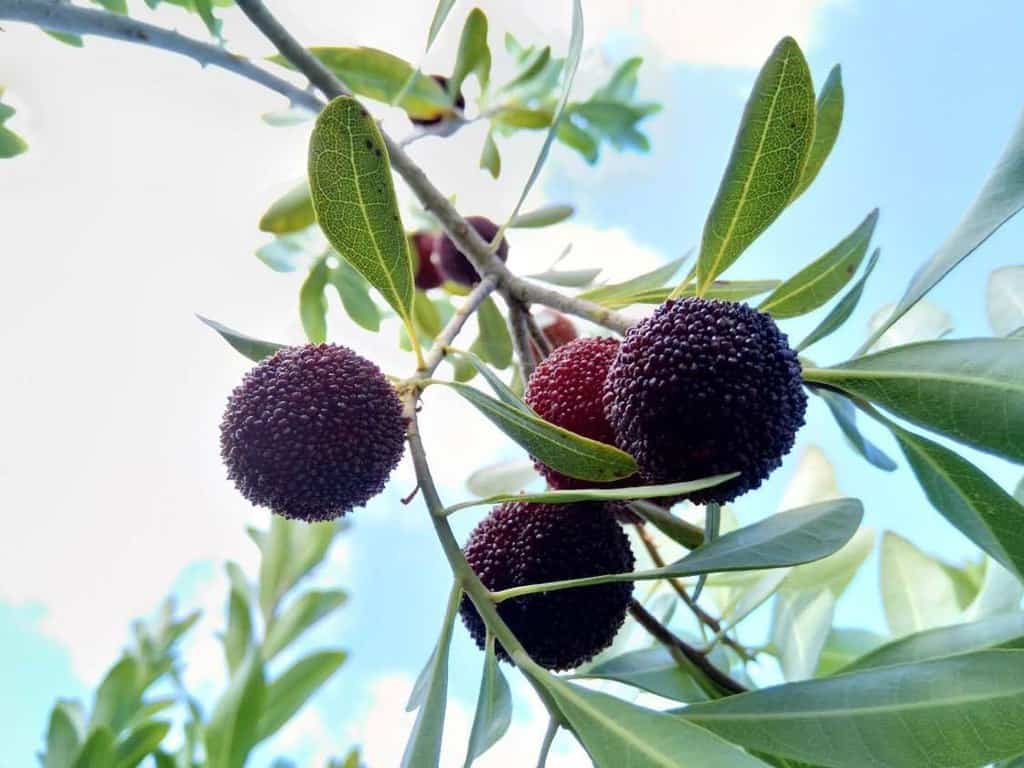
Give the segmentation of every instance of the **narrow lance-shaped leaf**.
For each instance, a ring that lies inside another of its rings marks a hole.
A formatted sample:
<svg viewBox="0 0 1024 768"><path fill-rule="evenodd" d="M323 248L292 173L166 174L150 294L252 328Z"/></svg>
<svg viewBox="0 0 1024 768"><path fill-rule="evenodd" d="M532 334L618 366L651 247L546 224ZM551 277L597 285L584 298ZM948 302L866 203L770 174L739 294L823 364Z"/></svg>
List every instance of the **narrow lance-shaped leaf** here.
<svg viewBox="0 0 1024 768"><path fill-rule="evenodd" d="M990 325L996 335L1008 336L1024 328L1024 265L1012 265L993 270L989 278L986 293L986 307Z"/></svg>
<svg viewBox="0 0 1024 768"><path fill-rule="evenodd" d="M546 675L537 678L550 694L596 765L601 766L628 766L632 768L765 768L766 764L734 745L705 730L694 726L679 728L681 722L669 715L634 705L604 693L593 691Z"/></svg>
<svg viewBox="0 0 1024 768"><path fill-rule="evenodd" d="M493 300L489 296L481 302L477 312L477 319L479 330L478 340L474 346L483 359L500 369L506 368L511 364L513 355L513 344L505 321Z"/></svg>
<svg viewBox="0 0 1024 768"><path fill-rule="evenodd" d="M853 313L861 298L867 280L870 276L876 265L880 256L880 250L876 248L869 259L864 273L821 322L796 348L799 353L830 335L845 323Z"/></svg>
<svg viewBox="0 0 1024 768"><path fill-rule="evenodd" d="M504 600L532 593L618 582L684 577L716 572L758 570L793 566L821 559L839 550L855 533L863 515L862 504L856 499L845 498L823 502L785 511L750 526L731 531L693 551L681 559L664 567L628 573L612 574L510 588L495 593L495 599Z"/></svg>
<svg viewBox="0 0 1024 768"><path fill-rule="evenodd" d="M267 631L264 646L264 656L268 661L303 633L343 604L346 599L346 593L341 590L311 590L304 593L289 604L273 621Z"/></svg>
<svg viewBox="0 0 1024 768"><path fill-rule="evenodd" d="M845 672L923 661L993 648L1024 649L1024 613L1017 612L996 616L980 621L935 628L912 634L880 646L839 670Z"/></svg>
<svg viewBox="0 0 1024 768"><path fill-rule="evenodd" d="M345 260L341 259L336 268L330 270L329 279L337 291L343 307L348 315L356 324L365 329L376 333L380 329L381 311L371 297L366 280Z"/></svg>
<svg viewBox="0 0 1024 768"><path fill-rule="evenodd" d="M865 256L878 219L878 210L874 209L858 227L833 248L778 287L757 308L778 318L795 317L809 312L825 304L844 287L853 277Z"/></svg>
<svg viewBox="0 0 1024 768"><path fill-rule="evenodd" d="M488 171L493 178L497 179L501 171L501 160L499 151L493 137L493 131L489 131L486 135L479 162L479 167Z"/></svg>
<svg viewBox="0 0 1024 768"><path fill-rule="evenodd" d="M775 289L782 283L778 280L716 280L709 285L702 295L704 298L728 301L739 302ZM671 296L678 298L696 295L696 286L691 285L681 290L662 288L644 291L625 298L626 304L619 304L615 306L626 306L630 304L661 304Z"/></svg>
<svg viewBox="0 0 1024 768"><path fill-rule="evenodd" d="M278 234L284 234L294 232L305 228L313 224L316 219L308 180L304 180L274 202L260 219L259 227L262 231Z"/></svg>
<svg viewBox="0 0 1024 768"><path fill-rule="evenodd" d="M286 345L256 339L234 330L214 320L197 315L199 320L222 336L233 348L249 359L257 362L272 355Z"/></svg>
<svg viewBox="0 0 1024 768"><path fill-rule="evenodd" d="M258 648L253 648L249 655L233 676L230 685L217 702L205 731L205 748L209 768L242 768L245 764L249 753L258 741L258 723L263 711L266 694L263 669Z"/></svg>
<svg viewBox="0 0 1024 768"><path fill-rule="evenodd" d="M678 712L679 716L746 748L833 768L862 768L866 766L923 766L948 768L983 765L1024 752L1024 651L998 650L978 652L914 664L903 664L769 688L706 703L698 703Z"/></svg>
<svg viewBox="0 0 1024 768"><path fill-rule="evenodd" d="M455 0L438 0L437 6L428 31L428 35L426 45L426 51L430 49L438 34L443 27L446 20L451 10L455 3Z"/></svg>
<svg viewBox="0 0 1024 768"><path fill-rule="evenodd" d="M142 760L156 750L160 745L170 729L170 722L150 721L137 725L118 743L115 749L115 764L117 768L136 768Z"/></svg>
<svg viewBox="0 0 1024 768"><path fill-rule="evenodd" d="M256 739L260 742L275 733L296 714L328 679L332 676L346 659L346 654L342 651L321 651L302 658L293 664L276 679L267 686L265 706L259 720Z"/></svg>
<svg viewBox="0 0 1024 768"><path fill-rule="evenodd" d="M92 730L75 759L70 768L114 768L115 753L114 738L110 728L106 726L101 726Z"/></svg>
<svg viewBox="0 0 1024 768"><path fill-rule="evenodd" d="M8 159L21 154L28 149L27 143L18 135L3 125L7 120L15 114L14 108L0 101L0 159ZM3 94L3 88L0 86L0 98ZM70 39L58 38L70 43Z"/></svg>
<svg viewBox="0 0 1024 768"><path fill-rule="evenodd" d="M309 173L314 205L321 228L334 249L363 275L405 322L407 328L412 328L411 316L414 293L412 262L395 195L387 151L375 121L356 100L346 97L340 97L333 100L319 116L310 142Z"/></svg>
<svg viewBox="0 0 1024 768"><path fill-rule="evenodd" d="M415 684L407 706L407 711L419 709L401 763L402 768L417 768L421 766L436 766L439 760L443 733L447 698L448 670L448 659L455 614L461 601L462 590L456 585L450 595L440 635L433 651Z"/></svg>
<svg viewBox="0 0 1024 768"><path fill-rule="evenodd" d="M983 450L1021 462L1024 458L1024 381L1024 339L971 339L925 342L896 347L825 369L804 368L804 380L835 387L854 396L876 403L902 418Z"/></svg>
<svg viewBox="0 0 1024 768"><path fill-rule="evenodd" d="M551 269L544 272L531 274L525 277L565 287L574 287L578 288L590 285L601 272L601 268L585 268L572 270L563 270Z"/></svg>
<svg viewBox="0 0 1024 768"><path fill-rule="evenodd" d="M562 204L552 204L529 212L520 214L509 221L508 228L540 228L550 226L561 222L572 216L574 212L573 206Z"/></svg>
<svg viewBox="0 0 1024 768"><path fill-rule="evenodd" d="M790 201L798 185L814 135L815 113L814 91L808 66L798 45L792 38L786 37L777 45L759 74L747 103L727 168L705 224L697 267L698 294L702 295L711 282L735 261L742 253L781 213Z"/></svg>
<svg viewBox="0 0 1024 768"><path fill-rule="evenodd" d="M536 502L552 504L569 503L592 500L631 500L684 495L722 483L736 477L739 473L731 473L685 482L669 484L640 486L621 488L609 488L555 490L533 493L511 493L497 494L452 505L448 509L448 513L475 506L490 506L511 501Z"/></svg>
<svg viewBox="0 0 1024 768"><path fill-rule="evenodd" d="M947 448L904 429L889 420L884 420L899 444L933 507L978 546L1024 581L1024 506L970 462Z"/></svg>
<svg viewBox="0 0 1024 768"><path fill-rule="evenodd" d="M956 591L956 585L945 564L927 554L902 536L889 531L883 535L880 556L880 576L883 605L887 622L893 634L899 636L955 621L962 611Z"/></svg>
<svg viewBox="0 0 1024 768"><path fill-rule="evenodd" d="M865 350L953 269L973 252L1007 221L1024 207L1024 113L1019 119L1013 135L979 193L955 229L935 254L918 269L889 319L865 342L860 351Z"/></svg>
<svg viewBox="0 0 1024 768"><path fill-rule="evenodd" d="M608 306L624 306L634 302L629 297L654 289L659 289L675 276L682 265L686 262L688 255L684 255L652 270L620 283L601 285L579 294L579 298L588 300Z"/></svg>
<svg viewBox="0 0 1024 768"><path fill-rule="evenodd" d="M451 99L442 87L431 77L418 73L412 65L397 56L377 49L365 47L312 47L308 50L330 69L354 94L392 105L401 95L398 105L412 117L421 118L433 118L451 107ZM293 66L283 56L275 55L269 60L287 67Z"/></svg>
<svg viewBox="0 0 1024 768"><path fill-rule="evenodd" d="M223 640L229 673L233 674L243 662L249 651L252 639L252 629L251 608L247 595L233 588L229 591L228 610L228 622Z"/></svg>
<svg viewBox="0 0 1024 768"><path fill-rule="evenodd" d="M872 465L884 471L894 471L898 465L885 453L871 442L861 433L856 420L856 408L850 400L838 393L824 388L808 388L825 402L836 422L847 439L851 447Z"/></svg>
<svg viewBox="0 0 1024 768"><path fill-rule="evenodd" d="M82 736L71 713L63 702L58 702L51 712L46 739L46 751L42 762L43 768L67 768L79 750Z"/></svg>
<svg viewBox="0 0 1024 768"><path fill-rule="evenodd" d="M478 8L474 8L468 15L461 34L459 47L453 72L448 84L449 94L455 94L459 92L465 79L471 72L476 74L482 91L489 83L491 64L491 55L487 40L488 24L485 14Z"/></svg>
<svg viewBox="0 0 1024 768"><path fill-rule="evenodd" d="M509 219L514 220L542 169L550 150L551 145L556 136L560 122L570 95L582 51L583 37L583 14L581 0L573 0L573 11L569 47L564 66L564 81L562 91L552 117L550 126L533 167Z"/></svg>
<svg viewBox="0 0 1024 768"><path fill-rule="evenodd" d="M464 767L468 768L475 760L505 735L511 722L512 712L512 698L510 688L498 664L495 653L493 636L488 635L482 676L475 715L470 735Z"/></svg>
<svg viewBox="0 0 1024 768"><path fill-rule="evenodd" d="M630 455L612 446L580 436L544 421L535 415L493 398L467 385L452 383L448 384L473 405L507 435L543 463L561 473L577 479L606 482L630 476L637 471L636 462Z"/></svg>
<svg viewBox="0 0 1024 768"><path fill-rule="evenodd" d="M90 727L107 726L114 732L118 732L126 724L137 708L141 697L139 664L133 657L125 655L107 673L96 692L90 720Z"/></svg>
<svg viewBox="0 0 1024 768"><path fill-rule="evenodd" d="M707 695L702 689L664 646L658 646L630 651L600 663L573 677L610 680L632 686L669 699L686 703L707 700Z"/></svg>
<svg viewBox="0 0 1024 768"><path fill-rule="evenodd" d="M326 317L327 305L324 293L328 277L328 270L325 260L322 258L314 264L300 289L299 298L299 305L300 317L306 336L310 343L319 344L326 341L327 334Z"/></svg>
<svg viewBox="0 0 1024 768"><path fill-rule="evenodd" d="M840 67L837 63L830 72L816 102L816 111L814 140L808 153L798 186L793 195L794 199L800 195L809 187L820 171L831 151L838 136L842 120L844 107L844 95Z"/></svg>

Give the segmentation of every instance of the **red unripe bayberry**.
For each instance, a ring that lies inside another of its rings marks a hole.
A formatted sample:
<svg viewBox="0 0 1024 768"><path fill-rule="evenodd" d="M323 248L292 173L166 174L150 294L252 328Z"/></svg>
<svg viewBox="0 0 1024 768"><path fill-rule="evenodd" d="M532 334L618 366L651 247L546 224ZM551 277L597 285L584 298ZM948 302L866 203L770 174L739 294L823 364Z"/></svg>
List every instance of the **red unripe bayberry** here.
<svg viewBox="0 0 1024 768"><path fill-rule="evenodd" d="M434 261L434 253L436 245L437 236L433 233L426 231L417 231L410 235L416 269L415 274L415 286L422 290L429 290L440 286L444 281Z"/></svg>

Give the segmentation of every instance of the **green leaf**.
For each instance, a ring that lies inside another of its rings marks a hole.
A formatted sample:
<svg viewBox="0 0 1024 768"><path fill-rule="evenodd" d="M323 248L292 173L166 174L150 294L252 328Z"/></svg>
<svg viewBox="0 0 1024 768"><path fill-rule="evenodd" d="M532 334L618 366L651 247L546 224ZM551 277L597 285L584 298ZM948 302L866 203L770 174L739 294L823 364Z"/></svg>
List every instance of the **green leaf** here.
<svg viewBox="0 0 1024 768"><path fill-rule="evenodd" d="M832 768L862 768L866 766L928 766L934 768L977 766L1024 752L1024 651L982 651L922 663L897 665L775 687L688 707L679 716L744 747Z"/></svg>
<svg viewBox="0 0 1024 768"><path fill-rule="evenodd" d="M253 361L258 362L284 348L285 345L259 340L236 331L218 322L197 314L198 319L209 327L218 332L230 345L244 356Z"/></svg>
<svg viewBox="0 0 1024 768"><path fill-rule="evenodd" d="M1024 442L1019 438L1024 432L1024 339L965 339L916 343L861 357L827 369L804 368L804 380L835 387L849 394L878 404L899 417L972 446L1019 462L1024 461Z"/></svg>
<svg viewBox="0 0 1024 768"><path fill-rule="evenodd" d="M633 98L638 84L637 74L643 62L643 57L631 57L620 64L611 77L606 85L595 91L595 96L608 101L625 102Z"/></svg>
<svg viewBox="0 0 1024 768"><path fill-rule="evenodd" d="M455 0L438 0L434 15L429 28L426 46L426 51L430 49L438 34L443 27L446 20L452 8L455 4Z"/></svg>
<svg viewBox="0 0 1024 768"><path fill-rule="evenodd" d="M260 230L276 234L285 234L299 231L315 223L316 219L308 180L303 180L284 195L275 201L262 216L259 223Z"/></svg>
<svg viewBox="0 0 1024 768"><path fill-rule="evenodd" d="M492 120L498 126L509 129L519 129L538 130L552 125L553 113L550 109L543 108L537 109L513 105L503 107L493 114Z"/></svg>
<svg viewBox="0 0 1024 768"><path fill-rule="evenodd" d="M228 608L228 620L224 640L225 654L229 672L233 675L249 653L253 638L251 609L247 594L232 588L229 593Z"/></svg>
<svg viewBox="0 0 1024 768"><path fill-rule="evenodd" d="M571 115L565 115L556 127L556 139L580 153L589 164L593 165L597 161L599 154L598 141L591 132L580 126L572 120Z"/></svg>
<svg viewBox="0 0 1024 768"><path fill-rule="evenodd" d="M703 295L706 298L726 301L739 302L774 289L781 283L777 280L716 280L708 286ZM667 300L674 291L667 289L657 289L633 295L633 303L659 304ZM692 296L696 293L696 287L692 285L678 293L679 297Z"/></svg>
<svg viewBox="0 0 1024 768"><path fill-rule="evenodd" d="M887 420L886 424L896 438L932 506L974 543L1024 581L1024 506L969 461L943 446L906 430Z"/></svg>
<svg viewBox="0 0 1024 768"><path fill-rule="evenodd" d="M321 228L336 252L358 270L403 320L408 329L412 328L411 316L414 291L412 262L395 195L386 148L376 122L353 98L341 97L332 100L319 116L310 142L309 173L314 205Z"/></svg>
<svg viewBox="0 0 1024 768"><path fill-rule="evenodd" d="M266 704L259 719L256 740L262 741L275 733L296 714L316 692L337 670L346 659L346 653L341 651L321 651L307 656L297 661L266 687Z"/></svg>
<svg viewBox="0 0 1024 768"><path fill-rule="evenodd" d="M255 253L258 259L275 271L285 273L293 272L301 268L309 268L314 261L309 251L309 245L307 231L297 232L276 237L268 243L260 247Z"/></svg>
<svg viewBox="0 0 1024 768"><path fill-rule="evenodd" d="M629 685L666 698L685 703L707 700L707 696L686 669L682 668L665 647L658 646L630 651L600 663L582 673L578 673L573 677L609 680Z"/></svg>
<svg viewBox="0 0 1024 768"><path fill-rule="evenodd" d="M461 363L465 362L471 371L479 372L488 383L499 399L505 404L529 416L537 416L510 387L504 383L492 369L477 355L470 351L457 351L453 350L449 353L449 357L453 357Z"/></svg>
<svg viewBox="0 0 1024 768"><path fill-rule="evenodd" d="M883 605L890 629L896 637L956 621L961 611L954 580L942 563L930 557L904 538L892 532L885 532L881 547L881 581Z"/></svg>
<svg viewBox="0 0 1024 768"><path fill-rule="evenodd" d="M505 461L483 467L473 472L466 480L466 488L476 496L481 497L515 493L536 480L538 476L532 462L528 460Z"/></svg>
<svg viewBox="0 0 1024 768"><path fill-rule="evenodd" d="M263 713L266 691L263 668L258 647L253 649L233 676L227 689L216 703L205 731L205 746L208 768L240 768L244 766L249 753L258 741L258 723Z"/></svg>
<svg viewBox="0 0 1024 768"><path fill-rule="evenodd" d="M115 13L126 15L128 12L127 4L126 0L93 0L93 2L101 6L106 10Z"/></svg>
<svg viewBox="0 0 1024 768"><path fill-rule="evenodd" d="M571 217L575 210L573 206L564 204L551 204L535 210L515 216L508 224L508 228L540 228L550 226L561 222Z"/></svg>
<svg viewBox="0 0 1024 768"><path fill-rule="evenodd" d="M300 289L299 302L300 316L306 336L310 343L321 344L325 342L327 335L326 318L327 304L324 292L328 277L328 269L325 260L321 258L312 268Z"/></svg>
<svg viewBox="0 0 1024 768"><path fill-rule="evenodd" d="M118 733L130 719L139 705L142 692L140 685L141 670L137 661L130 656L123 656L107 673L96 692L89 725L91 729L100 726L108 726L112 733Z"/></svg>
<svg viewBox="0 0 1024 768"><path fill-rule="evenodd" d="M26 142L18 135L3 125L9 118L15 114L14 108L0 102L0 159L8 159L21 154L27 150L28 146ZM4 89L0 88L0 95L1 97Z"/></svg>
<svg viewBox="0 0 1024 768"><path fill-rule="evenodd" d="M630 476L637 471L636 462L630 455L612 446L580 436L544 421L538 417L506 403L492 398L466 384L450 383L454 389L508 436L541 462L561 473L577 479L599 482L608 482Z"/></svg>
<svg viewBox="0 0 1024 768"><path fill-rule="evenodd" d="M580 294L579 298L611 307L625 306L634 303L633 296L662 287L675 276L688 257L683 256L655 269L623 282L598 286Z"/></svg>
<svg viewBox="0 0 1024 768"><path fill-rule="evenodd" d="M459 92L467 76L472 72L476 74L482 91L489 83L491 64L491 55L487 40L488 26L486 15L479 8L475 8L468 14L462 31L454 69L448 85L450 94L455 94Z"/></svg>
<svg viewBox="0 0 1024 768"><path fill-rule="evenodd" d="M412 65L400 58L384 51L365 47L313 47L308 50L329 68L354 94L392 105L401 94L401 98L397 103L411 118L434 119L451 108L452 100L441 86L432 78L418 72ZM281 65L292 67L283 56L276 55L269 59Z"/></svg>
<svg viewBox="0 0 1024 768"><path fill-rule="evenodd" d="M926 300L921 300L879 338L874 343L869 351L878 352L895 347L923 341L932 341L943 337L950 333L953 328L951 315L942 308ZM890 303L879 308L868 320L869 332L883 325L895 309L895 305Z"/></svg>
<svg viewBox="0 0 1024 768"><path fill-rule="evenodd" d="M440 312L426 292L417 289L414 300L413 309L413 319L417 332L427 339L432 340L439 334L443 326L443 322Z"/></svg>
<svg viewBox="0 0 1024 768"><path fill-rule="evenodd" d="M793 195L793 200L803 193L815 179L832 149L838 136L842 120L844 107L844 95L840 67L837 63L832 69L817 99L816 110L814 139L805 161L799 184Z"/></svg>
<svg viewBox="0 0 1024 768"><path fill-rule="evenodd" d="M261 545L261 555L258 584L259 590L259 604L265 620L272 616L280 599L291 586L287 575L291 556L291 537L294 529L290 521L273 514L270 518L270 526Z"/></svg>
<svg viewBox="0 0 1024 768"><path fill-rule="evenodd" d="M77 48L82 48L84 44L83 38L79 35L53 31L44 29L44 32L51 37L69 46Z"/></svg>
<svg viewBox="0 0 1024 768"><path fill-rule="evenodd" d="M832 591L826 588L816 588L780 593L776 601L772 630L772 641L778 647L780 666L787 681L806 679L813 676L826 642L833 619L836 597Z"/></svg>
<svg viewBox="0 0 1024 768"><path fill-rule="evenodd" d="M288 605L281 614L274 619L267 631L264 646L264 658L269 661L307 630L345 603L347 596L343 590L311 590L304 593Z"/></svg>
<svg viewBox="0 0 1024 768"><path fill-rule="evenodd" d="M815 676L822 677L834 674L840 670L847 671L848 667L858 659L875 650L885 642L885 638L870 631L858 628L833 628L830 633L820 656L819 662Z"/></svg>
<svg viewBox="0 0 1024 768"><path fill-rule="evenodd" d="M999 268L993 271L988 280L986 295L987 312L990 325L995 335L1007 336L1024 327L1024 265L1016 265Z"/></svg>
<svg viewBox="0 0 1024 768"><path fill-rule="evenodd" d="M45 756L42 762L44 768L69 768L79 749L81 741L81 734L74 718L64 702L58 702L52 710L47 731Z"/></svg>
<svg viewBox="0 0 1024 768"><path fill-rule="evenodd" d="M114 738L109 727L103 725L92 730L72 764L72 768L115 768L115 755Z"/></svg>
<svg viewBox="0 0 1024 768"><path fill-rule="evenodd" d="M499 177L501 169L501 161L499 151L493 137L493 131L489 131L486 135L479 162L479 167L487 170L495 180Z"/></svg>
<svg viewBox="0 0 1024 768"><path fill-rule="evenodd" d="M537 77L547 66L551 59L551 51L550 46L546 46L531 57L521 71L510 81L500 89L503 91L509 91L525 84Z"/></svg>
<svg viewBox="0 0 1024 768"><path fill-rule="evenodd" d="M170 723L166 722L150 721L141 724L132 729L124 739L117 745L115 753L115 762L116 768L136 768L143 759L155 751L160 745L170 729Z"/></svg>
<svg viewBox="0 0 1024 768"><path fill-rule="evenodd" d="M489 506L512 501L535 502L554 504L594 500L630 500L677 496L687 494L723 483L737 476L738 473L730 473L696 480L670 484L637 486L621 488L609 488L554 490L534 493L503 493L459 503L448 507L448 513L475 506Z"/></svg>
<svg viewBox="0 0 1024 768"><path fill-rule="evenodd" d="M455 615L461 600L462 590L455 585L452 590L438 640L412 691L406 711L418 708L417 716L404 752L401 764L402 768L418 768L422 766L437 766L440 754L447 698L448 670L448 658Z"/></svg>
<svg viewBox="0 0 1024 768"><path fill-rule="evenodd" d="M608 695L565 682L549 675L537 678L551 695L596 766L626 766L636 768L763 768L765 763L709 732L666 714L634 705Z"/></svg>
<svg viewBox="0 0 1024 768"><path fill-rule="evenodd" d="M859 226L831 250L779 286L757 308L781 319L805 314L825 304L843 288L853 277L865 256L878 219L878 209L874 209Z"/></svg>
<svg viewBox="0 0 1024 768"><path fill-rule="evenodd" d="M366 280L345 259L339 259L338 266L334 269L330 270L329 279L337 291L343 307L350 318L359 326L372 332L380 331L381 312L371 297Z"/></svg>
<svg viewBox="0 0 1024 768"><path fill-rule="evenodd" d="M1024 614L1018 612L996 616L980 621L931 629L909 635L881 646L853 661L840 670L844 673L856 670L885 667L900 664L918 662L989 649L1024 649Z"/></svg>
<svg viewBox="0 0 1024 768"><path fill-rule="evenodd" d="M494 650L494 637L488 636L482 677L473 724L471 729L464 768L469 768L475 759L485 752L505 735L511 722L512 712L512 700L510 688L498 665Z"/></svg>
<svg viewBox="0 0 1024 768"><path fill-rule="evenodd" d="M563 270L551 269L544 272L531 274L526 277L564 287L587 287L601 272L601 268L585 268L574 270Z"/></svg>
<svg viewBox="0 0 1024 768"><path fill-rule="evenodd" d="M797 351L801 352L813 344L818 342L830 335L845 323L853 313L861 298L866 282L877 264L880 254L880 250L876 248L868 261L865 271L859 279L812 332L796 347Z"/></svg>
<svg viewBox="0 0 1024 768"><path fill-rule="evenodd" d="M809 389L823 400L852 448L866 460L874 466L884 471L894 471L898 465L880 449L863 436L856 423L856 408L850 400L831 390L815 387Z"/></svg>
<svg viewBox="0 0 1024 768"><path fill-rule="evenodd" d="M689 549L693 549L701 545L703 538L703 533L701 529L688 523L657 504L642 500L637 500L630 503L630 509L670 539Z"/></svg>
<svg viewBox="0 0 1024 768"><path fill-rule="evenodd" d="M551 123L535 162L509 219L514 220L533 186L539 176L550 150L567 104L578 67L583 43L583 14L581 0L573 0L573 11L569 47L564 66L564 81L561 93L551 119Z"/></svg>
<svg viewBox="0 0 1024 768"><path fill-rule="evenodd" d="M1022 116L1009 142L979 193L955 229L935 254L917 270L895 310L885 324L878 328L862 347L861 351L865 350L951 271L1024 206L1024 116Z"/></svg>
<svg viewBox="0 0 1024 768"><path fill-rule="evenodd" d="M782 512L752 525L728 532L712 542L704 544L679 560L660 568L617 574L611 574L511 588L494 593L499 601L531 593L617 582L686 577L718 572L760 570L792 566L819 560L839 550L854 535L864 511L857 499L844 498L813 504Z"/></svg>
<svg viewBox="0 0 1024 768"><path fill-rule="evenodd" d="M474 346L482 359L499 369L505 369L511 364L513 355L513 345L505 321L493 300L488 296L481 302L477 312L477 320L479 328L479 336L477 342Z"/></svg>
<svg viewBox="0 0 1024 768"><path fill-rule="evenodd" d="M786 37L777 45L759 74L746 107L725 174L705 225L697 268L698 295L702 295L712 281L734 262L751 243L781 214L797 189L814 134L815 108L813 85L808 67L800 48L792 38Z"/></svg>

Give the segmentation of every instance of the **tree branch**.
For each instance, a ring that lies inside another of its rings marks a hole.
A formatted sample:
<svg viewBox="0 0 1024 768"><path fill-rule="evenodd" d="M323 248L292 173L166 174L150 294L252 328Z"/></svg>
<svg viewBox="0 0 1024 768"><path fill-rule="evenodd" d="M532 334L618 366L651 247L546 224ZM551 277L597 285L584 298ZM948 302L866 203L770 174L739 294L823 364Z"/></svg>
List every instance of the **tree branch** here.
<svg viewBox="0 0 1024 768"><path fill-rule="evenodd" d="M469 318L489 294L495 290L497 283L497 277L489 276L484 278L473 289L453 315L435 339L431 348L426 354L423 367L417 372L416 379L425 379L430 377L445 357L447 348L451 345Z"/></svg>
<svg viewBox="0 0 1024 768"><path fill-rule="evenodd" d="M729 695L746 692L746 688L731 677L717 668L702 654L673 633L663 625L636 600L632 599L629 605L629 610L632 616L657 640L671 649L675 648L683 654L687 660L711 681Z"/></svg>
<svg viewBox="0 0 1024 768"><path fill-rule="evenodd" d="M0 0L0 19L34 24L52 31L73 34L93 35L151 47L186 56L205 66L213 66L232 72L272 90L287 98L293 104L317 113L325 106L317 96L255 65L249 60L216 46L204 43L172 31L111 12L78 7L49 0Z"/></svg>
<svg viewBox="0 0 1024 768"><path fill-rule="evenodd" d="M509 325L514 348L520 363L524 384L529 381L537 364L537 360L531 342L528 323L529 313L519 302L513 302L508 305L509 313Z"/></svg>

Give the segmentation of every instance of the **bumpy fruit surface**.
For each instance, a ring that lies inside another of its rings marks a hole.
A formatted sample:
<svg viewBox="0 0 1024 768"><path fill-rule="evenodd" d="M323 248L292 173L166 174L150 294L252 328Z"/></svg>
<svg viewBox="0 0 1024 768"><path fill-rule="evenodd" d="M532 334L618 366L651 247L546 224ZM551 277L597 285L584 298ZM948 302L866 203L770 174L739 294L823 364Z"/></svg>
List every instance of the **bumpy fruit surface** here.
<svg viewBox="0 0 1024 768"><path fill-rule="evenodd" d="M439 238L436 249L436 254L442 274L448 279L456 283L466 286L472 286L480 281L480 276L470 262L451 239L448 234L444 232ZM491 220L481 216L470 216L465 219L485 241L490 242L497 234L499 227ZM503 237L495 254L503 262L507 260L508 254L508 241Z"/></svg>
<svg viewBox="0 0 1024 768"><path fill-rule="evenodd" d="M760 485L792 448L797 430L803 425L807 399L801 384L801 371L797 356L771 318L743 304L695 298L667 301L650 317L629 330L608 373L604 390L604 409L619 447L635 456L647 481L657 483L677 482L737 471L742 474L733 480L690 495L689 500L699 503L728 501Z"/></svg>
<svg viewBox="0 0 1024 768"><path fill-rule="evenodd" d="M603 398L604 381L619 349L619 342L611 338L583 338L572 341L556 350L536 367L529 380L525 396L526 403L544 420L580 435L611 445L615 445L615 435L604 413ZM535 466L554 489L570 489L594 487L602 484L568 477L535 460ZM635 484L635 477L604 485L624 487Z"/></svg>
<svg viewBox="0 0 1024 768"><path fill-rule="evenodd" d="M449 111L438 110L438 115L429 117L410 117L410 121L416 125L425 126L429 126L436 125L447 119L450 119L454 113ZM455 96L454 103L454 107L460 112L465 109L465 100L461 90ZM431 78L437 82L447 93L448 83L448 78L441 75L431 75Z"/></svg>
<svg viewBox="0 0 1024 768"><path fill-rule="evenodd" d="M529 503L509 503L498 506L474 529L463 551L470 565L488 588L494 591L528 584L632 571L634 560L629 541L606 507L595 503L552 505ZM536 662L551 670L571 669L585 662L610 645L623 622L633 587L630 581L523 596L499 603L497 611ZM484 647L487 629L469 598L464 598L461 607L462 620L480 648ZM507 661L509 657L499 643L496 648L499 657Z"/></svg>
<svg viewBox="0 0 1024 768"><path fill-rule="evenodd" d="M435 234L427 231L417 231L410 235L416 269L414 282L418 289L427 290L438 287L443 283L443 278L434 262L433 257L437 238Z"/></svg>
<svg viewBox="0 0 1024 768"><path fill-rule="evenodd" d="M345 347L336 345L308 345L284 348L252 369L230 396L221 426L221 453L231 480L248 500L289 518L315 522L335 518L362 504L380 492L403 453L405 423L400 402L393 388L374 364Z"/></svg>

